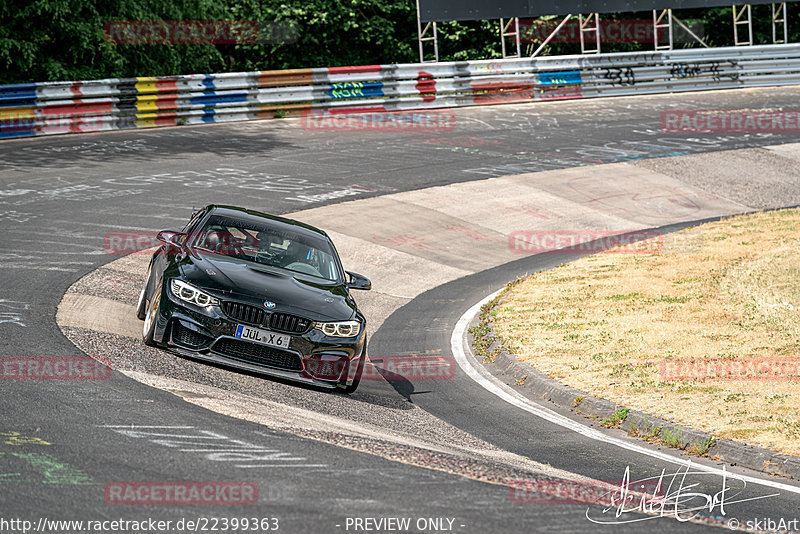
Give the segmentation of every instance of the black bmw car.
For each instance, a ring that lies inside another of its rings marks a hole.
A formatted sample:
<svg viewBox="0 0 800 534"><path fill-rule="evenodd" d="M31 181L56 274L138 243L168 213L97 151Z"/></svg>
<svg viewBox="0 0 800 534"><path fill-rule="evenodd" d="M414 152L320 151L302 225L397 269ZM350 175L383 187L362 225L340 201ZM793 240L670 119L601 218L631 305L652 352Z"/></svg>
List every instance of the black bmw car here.
<svg viewBox="0 0 800 534"><path fill-rule="evenodd" d="M333 243L324 231L297 221L235 207L211 205L195 212L181 232L163 231L156 238L162 244L153 255L137 306L137 316L144 321L143 336L145 344L167 348L183 355L253 372L329 388L349 393L357 389L366 357L366 321L350 294L351 289L371 290L371 282L361 275L344 271Z"/></svg>

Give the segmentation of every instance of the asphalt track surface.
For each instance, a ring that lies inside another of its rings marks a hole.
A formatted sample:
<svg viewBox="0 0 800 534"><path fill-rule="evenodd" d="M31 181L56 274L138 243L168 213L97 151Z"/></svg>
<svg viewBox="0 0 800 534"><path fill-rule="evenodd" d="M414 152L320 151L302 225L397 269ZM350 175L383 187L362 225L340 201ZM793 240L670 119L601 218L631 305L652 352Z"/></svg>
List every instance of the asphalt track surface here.
<svg viewBox="0 0 800 534"><path fill-rule="evenodd" d="M0 266L4 275L0 301L1 356L76 356L82 353L63 336L55 321L56 307L67 289L81 277L116 258L103 253L103 235L114 230L156 230L181 226L193 207L220 201L279 214L353 199L509 174L798 142L799 136L771 134L666 134L659 130L659 114L669 109L758 108L794 108L798 90L789 88L457 110L455 130L442 132L315 131L298 127L297 121L274 121L17 140L0 143ZM715 528L706 524L682 523L669 519L600 527L586 520L586 506L512 503L508 487L406 464L269 429L194 406L176 396L115 373L105 381L1 381L0 482L3 519L117 519L225 517L279 518L281 532L354 532L345 525L348 517L450 518L453 532L687 531ZM364 383L360 392L387 402L410 401L443 420L498 447L569 472L601 480L619 480L627 465L639 477L657 474L664 466L644 456L589 440L501 403L461 374L448 381ZM371 352L447 350L452 327L467 308L521 272L550 267L561 259L530 257L432 289L393 314L372 337ZM259 486L259 503L251 506L111 506L104 501L103 488L110 480L252 481ZM220 440L240 440L292 460L245 468L190 446L165 445L156 434L209 437L211 431ZM723 519L793 518L799 510L797 493L737 504ZM783 195L764 204L796 205L798 191L776 192ZM768 488L748 486L741 495L752 499L776 492ZM721 481L706 477L698 482L710 493L718 492Z"/></svg>

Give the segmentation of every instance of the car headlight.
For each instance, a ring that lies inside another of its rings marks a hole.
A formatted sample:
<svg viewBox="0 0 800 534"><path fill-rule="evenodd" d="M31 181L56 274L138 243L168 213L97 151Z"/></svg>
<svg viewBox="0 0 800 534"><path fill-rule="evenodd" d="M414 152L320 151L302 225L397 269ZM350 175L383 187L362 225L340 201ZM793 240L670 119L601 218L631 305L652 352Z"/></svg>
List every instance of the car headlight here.
<svg viewBox="0 0 800 534"><path fill-rule="evenodd" d="M314 328L319 330L328 336L335 337L352 337L357 336L360 331L360 323L357 321L344 321L340 322L314 322Z"/></svg>
<svg viewBox="0 0 800 534"><path fill-rule="evenodd" d="M210 295L195 287L181 280L173 279L171 282L171 290L173 294L180 299L202 307L207 307L218 304L218 300Z"/></svg>

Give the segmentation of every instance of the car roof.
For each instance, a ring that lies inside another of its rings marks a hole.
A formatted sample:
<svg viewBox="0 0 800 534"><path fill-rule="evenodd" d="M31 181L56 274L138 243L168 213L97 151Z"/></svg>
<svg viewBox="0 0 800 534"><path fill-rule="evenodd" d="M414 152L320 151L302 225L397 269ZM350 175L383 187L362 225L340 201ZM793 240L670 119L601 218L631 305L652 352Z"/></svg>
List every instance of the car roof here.
<svg viewBox="0 0 800 534"><path fill-rule="evenodd" d="M235 206L211 204L205 207L206 209L218 215L237 217L243 220L249 220L256 221L260 219L267 219L280 224L290 225L294 231L303 234L321 236L329 240L329 237L326 232L318 228L296 220Z"/></svg>

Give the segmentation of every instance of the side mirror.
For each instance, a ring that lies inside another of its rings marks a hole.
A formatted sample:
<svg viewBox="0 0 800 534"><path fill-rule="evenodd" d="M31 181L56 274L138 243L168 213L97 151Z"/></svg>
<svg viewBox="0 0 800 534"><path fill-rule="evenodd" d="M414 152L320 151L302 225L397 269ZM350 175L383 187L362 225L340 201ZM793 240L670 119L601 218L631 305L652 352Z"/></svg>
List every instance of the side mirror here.
<svg viewBox="0 0 800 534"><path fill-rule="evenodd" d="M372 286L371 281L365 277L359 274L352 272L347 271L346 273L350 279L346 285L349 289L364 290L371 290Z"/></svg>
<svg viewBox="0 0 800 534"><path fill-rule="evenodd" d="M187 234L181 232L169 231L161 231L156 235L156 240L167 246L167 251L180 251L187 238Z"/></svg>

